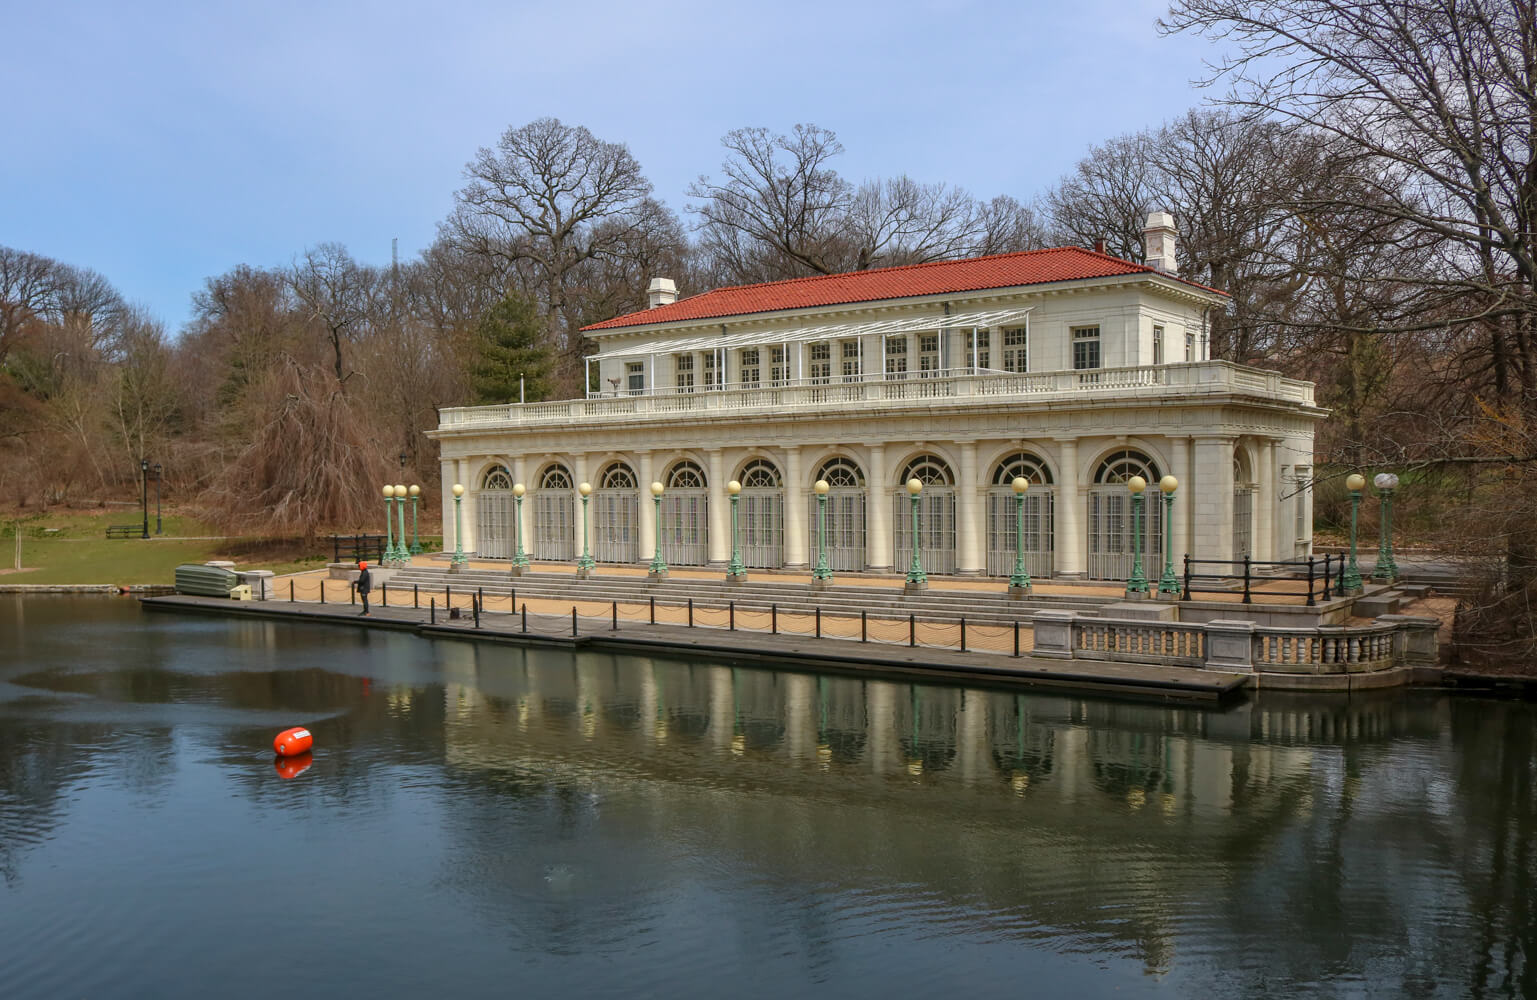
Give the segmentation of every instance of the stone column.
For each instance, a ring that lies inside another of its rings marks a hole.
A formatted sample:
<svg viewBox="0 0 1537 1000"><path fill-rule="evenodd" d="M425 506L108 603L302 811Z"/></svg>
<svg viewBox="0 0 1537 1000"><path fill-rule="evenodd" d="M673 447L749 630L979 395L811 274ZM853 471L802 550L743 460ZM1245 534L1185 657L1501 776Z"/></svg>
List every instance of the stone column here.
<svg viewBox="0 0 1537 1000"><path fill-rule="evenodd" d="M655 554L655 503L649 487L656 478L652 451L639 451L637 455L637 489L639 500L639 562L649 562Z"/></svg>
<svg viewBox="0 0 1537 1000"><path fill-rule="evenodd" d="M583 526L582 507L577 489L582 482L589 482L588 457L587 453L574 453L569 456L570 468L573 480L568 502L572 503L573 519L573 548L574 558L579 557L583 550ZM589 519L591 515L591 508L589 503ZM590 526L589 528L589 548L590 544Z"/></svg>
<svg viewBox="0 0 1537 1000"><path fill-rule="evenodd" d="M1080 490L1077 445L1077 439L1058 439L1059 455L1058 459L1059 475L1055 512L1055 537L1054 576L1067 579L1081 579L1086 575L1085 530L1083 523L1084 496Z"/></svg>
<svg viewBox="0 0 1537 1000"><path fill-rule="evenodd" d="M980 575L985 568L982 539L985 535L979 492L979 476L977 464L977 448L975 442L967 441L960 444L961 457L956 496L957 548L957 575L968 576Z"/></svg>
<svg viewBox="0 0 1537 1000"><path fill-rule="evenodd" d="M457 464L455 481L463 485L465 490L462 500L462 512L463 548L466 553L474 552L476 543L475 520L475 494L469 479L471 461L467 458L459 458Z"/></svg>
<svg viewBox="0 0 1537 1000"><path fill-rule="evenodd" d="M730 533L729 502L726 489L727 475L723 449L712 449L708 453L708 557L711 566L723 566L729 562L731 545Z"/></svg>
<svg viewBox="0 0 1537 1000"><path fill-rule="evenodd" d="M443 538L443 551L452 553L455 548L454 506L452 488L456 476L457 464L455 460L444 458L440 462Z"/></svg>
<svg viewBox="0 0 1537 1000"><path fill-rule="evenodd" d="M1189 438L1178 437L1169 439L1170 473L1180 482L1174 499L1172 534L1173 563L1176 574L1183 575L1183 556L1190 552L1190 526L1196 485L1192 480L1191 442Z"/></svg>
<svg viewBox="0 0 1537 1000"><path fill-rule="evenodd" d="M889 471L886 467L885 445L877 444L869 447L869 466L866 470L867 495L866 504L867 562L871 572L890 572L893 566L893 559L891 527L891 499L886 485L889 480Z"/></svg>
<svg viewBox="0 0 1537 1000"><path fill-rule="evenodd" d="M1254 500L1254 515L1255 559L1274 562L1277 558L1276 529L1277 499L1276 452L1274 439L1265 438L1260 441L1257 449L1256 490Z"/></svg>
<svg viewBox="0 0 1537 1000"><path fill-rule="evenodd" d="M530 487L527 478L531 471L527 456L519 455L512 458L510 468L515 484L522 483L525 488L525 496L521 504L514 500L512 515L515 521L516 536L512 541L514 554L520 539L525 555L529 555L529 536L528 531L531 518L531 503L528 494Z"/></svg>
<svg viewBox="0 0 1537 1000"><path fill-rule="evenodd" d="M808 532L808 488L799 445L785 448L784 488L785 506L784 519L785 541L784 549L786 566L792 568L804 568L808 565L809 553L814 551L814 543Z"/></svg>
<svg viewBox="0 0 1537 1000"><path fill-rule="evenodd" d="M1192 505L1192 557L1201 559L1232 560L1233 510L1233 438L1226 436L1194 437L1194 489L1186 501ZM1203 566L1205 572L1222 571L1221 567Z"/></svg>

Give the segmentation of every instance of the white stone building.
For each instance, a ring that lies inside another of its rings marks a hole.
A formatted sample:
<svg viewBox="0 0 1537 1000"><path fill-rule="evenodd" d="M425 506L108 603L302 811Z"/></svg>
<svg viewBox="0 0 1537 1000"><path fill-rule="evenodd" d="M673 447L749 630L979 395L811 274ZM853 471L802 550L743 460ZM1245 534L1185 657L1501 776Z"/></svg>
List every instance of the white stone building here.
<svg viewBox="0 0 1537 1000"><path fill-rule="evenodd" d="M1124 579L1131 569L1128 476L1179 478L1171 533L1174 558L1283 560L1306 556L1311 546L1310 476L1316 408L1311 384L1208 358L1208 320L1226 296L1176 275L1172 219L1156 212L1149 218L1146 265L1078 248L1063 248L720 289L677 301L671 280L653 280L649 308L586 328L599 350L589 358L589 389L584 399L444 409L432 437L440 442L447 549L455 547L452 484L464 483L463 548L481 558L510 558L520 529L525 550L535 560L574 560L583 545L578 483L591 483L590 551L599 563L646 564L657 545L651 482L661 482L661 551L669 565L724 565L732 555L727 482L740 481L740 542L749 568L804 568L816 560L816 480L829 482L827 547L833 571L904 572L909 562L908 478L922 480L920 546L928 574L1009 576L1015 544L1012 478L1027 477L1025 548L1034 577ZM1156 579L1163 548L1159 493L1148 490L1147 570ZM514 521L513 485L526 487L521 526Z"/></svg>

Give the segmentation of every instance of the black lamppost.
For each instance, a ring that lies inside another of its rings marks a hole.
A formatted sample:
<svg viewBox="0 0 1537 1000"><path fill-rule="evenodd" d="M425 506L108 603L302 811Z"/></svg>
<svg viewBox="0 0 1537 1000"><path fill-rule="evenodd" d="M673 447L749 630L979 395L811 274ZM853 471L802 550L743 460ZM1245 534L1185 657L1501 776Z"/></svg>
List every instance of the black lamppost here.
<svg viewBox="0 0 1537 1000"><path fill-rule="evenodd" d="M156 484L156 529L155 534L158 536L163 533L162 523L161 500L161 491L162 469L161 464L157 463L151 467Z"/></svg>
<svg viewBox="0 0 1537 1000"><path fill-rule="evenodd" d="M141 492L142 526L141 538L149 539L147 499L147 487L149 471L149 464L147 459L141 459Z"/></svg>

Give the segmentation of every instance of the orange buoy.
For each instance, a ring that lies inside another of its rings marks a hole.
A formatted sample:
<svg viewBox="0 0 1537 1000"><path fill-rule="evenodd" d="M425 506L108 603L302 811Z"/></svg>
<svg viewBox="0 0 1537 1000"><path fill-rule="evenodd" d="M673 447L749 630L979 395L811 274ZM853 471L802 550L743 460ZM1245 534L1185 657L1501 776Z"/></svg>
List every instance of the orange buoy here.
<svg viewBox="0 0 1537 1000"><path fill-rule="evenodd" d="M274 749L279 756L290 757L307 753L312 749L313 737L309 730L303 727L294 727L279 733L274 740Z"/></svg>
<svg viewBox="0 0 1537 1000"><path fill-rule="evenodd" d="M279 756L274 760L275 768L279 776L286 780L294 778L308 770L314 761L311 753L306 752L293 756Z"/></svg>

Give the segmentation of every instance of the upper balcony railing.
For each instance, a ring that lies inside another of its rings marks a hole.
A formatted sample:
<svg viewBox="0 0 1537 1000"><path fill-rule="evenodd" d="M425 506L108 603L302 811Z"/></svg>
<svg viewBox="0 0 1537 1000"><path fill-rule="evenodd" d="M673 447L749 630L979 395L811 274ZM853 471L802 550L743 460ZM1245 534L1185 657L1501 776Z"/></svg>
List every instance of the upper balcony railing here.
<svg viewBox="0 0 1537 1000"><path fill-rule="evenodd" d="M1003 401L1044 402L1060 399L1129 398L1189 398L1218 394L1238 394L1309 406L1315 402L1312 383L1284 378L1278 373L1217 361L1151 366L1021 373L969 368L920 372L886 373L727 384L723 387L660 387L591 395L585 399L442 409L439 429L497 426L557 425L607 420L624 421L698 414L753 411L778 413L834 409L853 411L877 406L888 409L973 399L990 403Z"/></svg>

